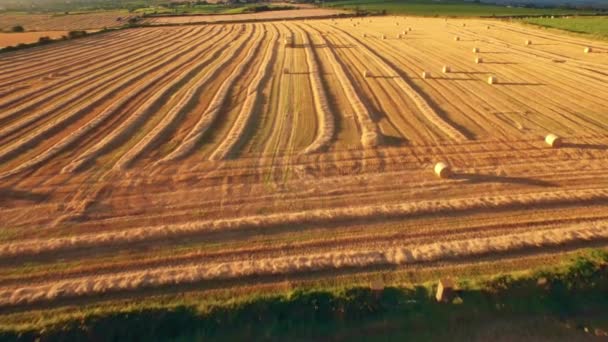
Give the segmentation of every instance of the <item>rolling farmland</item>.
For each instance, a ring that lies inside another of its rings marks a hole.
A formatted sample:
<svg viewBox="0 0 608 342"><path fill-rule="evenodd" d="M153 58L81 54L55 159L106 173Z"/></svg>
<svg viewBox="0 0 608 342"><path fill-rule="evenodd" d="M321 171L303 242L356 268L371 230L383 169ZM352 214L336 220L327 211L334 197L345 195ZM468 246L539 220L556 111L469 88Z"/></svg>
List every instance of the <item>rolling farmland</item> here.
<svg viewBox="0 0 608 342"><path fill-rule="evenodd" d="M40 14L18 13L0 13L0 30L7 31L16 25L22 25L26 31L54 31L85 30L92 30L120 26L126 23L131 16L127 11L107 11L103 12L80 13L70 14Z"/></svg>
<svg viewBox="0 0 608 342"><path fill-rule="evenodd" d="M0 55L0 272L0 308L60 304L62 300L88 300L102 294L129 295L148 288L168 293L196 285L211 287L229 279L235 288L253 278L260 283L379 270L445 266L482 259L489 263L523 255L536 260L576 248L608 244L608 43L544 32L503 21L375 17L362 19L317 20L138 28L116 31ZM433 166L440 160L452 166L453 176L444 180L433 175ZM543 138L550 132L563 138L561 148L548 147Z"/></svg>
<svg viewBox="0 0 608 342"><path fill-rule="evenodd" d="M34 43L38 41L41 37L47 37L51 39L59 39L68 35L68 31L44 31L40 32L35 32L13 33L0 33L0 49L9 46L15 46L21 43Z"/></svg>
<svg viewBox="0 0 608 342"><path fill-rule="evenodd" d="M304 4L298 4L296 9L273 11L267 11L255 13L223 14L188 15L172 16L162 16L145 18L142 22L152 25L178 24L199 23L234 22L241 21L262 21L282 19L297 19L321 17L329 17L349 13L340 9L315 8Z"/></svg>

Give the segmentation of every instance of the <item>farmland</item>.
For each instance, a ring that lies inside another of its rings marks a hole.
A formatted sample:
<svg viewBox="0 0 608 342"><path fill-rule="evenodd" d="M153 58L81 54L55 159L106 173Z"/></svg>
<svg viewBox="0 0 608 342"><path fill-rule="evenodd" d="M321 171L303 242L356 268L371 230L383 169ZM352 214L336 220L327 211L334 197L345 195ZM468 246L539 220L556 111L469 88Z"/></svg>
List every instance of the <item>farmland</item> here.
<svg viewBox="0 0 608 342"><path fill-rule="evenodd" d="M338 0L324 2L322 6L333 8L338 8L354 10L357 9L377 13L383 12L394 15L438 16L467 17L472 17L485 16L490 17L525 16L567 15L580 14L589 14L598 13L599 7L595 9L586 9L560 8L555 5L546 7L540 6L539 0L527 1L524 4L531 4L541 7L530 7L508 6L506 5L512 5L515 1L508 1L503 5L495 5L500 1L474 1L444 0L440 1L430 0Z"/></svg>
<svg viewBox="0 0 608 342"><path fill-rule="evenodd" d="M104 12L77 13L71 14L35 14L15 12L0 13L0 31L9 31L13 26L20 25L27 31L59 31L82 30L92 30L120 26L124 24L130 16L127 11L108 11Z"/></svg>
<svg viewBox="0 0 608 342"><path fill-rule="evenodd" d="M530 18L523 20L527 23L544 27L558 29L581 34L588 34L596 38L603 39L608 39L608 17L601 17L582 17L560 18Z"/></svg>
<svg viewBox="0 0 608 342"><path fill-rule="evenodd" d="M271 285L290 281L329 279L352 274L456 267L483 261L489 270L507 259L513 269L524 269L580 247L604 246L608 240L608 87L608 44L499 21L392 17L363 18L137 28L114 31L0 55L0 296L3 311L103 300L191 290ZM452 177L443 180L433 175L433 166L441 160L454 168ZM549 148L542 139L550 132L565 139L561 148ZM498 83L487 84L492 75Z"/></svg>
<svg viewBox="0 0 608 342"><path fill-rule="evenodd" d="M292 9L276 11L271 10L257 13L242 13L238 12L235 14L228 13L213 15L214 14L204 15L163 16L154 17L150 17L143 20L144 23L152 25L167 24L209 23L245 21L261 21L283 19L288 19L309 18L334 16L347 13L345 10L336 9L301 8L299 9Z"/></svg>
<svg viewBox="0 0 608 342"><path fill-rule="evenodd" d="M22 43L33 43L38 41L42 37L47 37L51 39L59 39L68 34L68 31L44 31L40 32L34 32L12 33L0 33L0 48L8 46L15 46Z"/></svg>

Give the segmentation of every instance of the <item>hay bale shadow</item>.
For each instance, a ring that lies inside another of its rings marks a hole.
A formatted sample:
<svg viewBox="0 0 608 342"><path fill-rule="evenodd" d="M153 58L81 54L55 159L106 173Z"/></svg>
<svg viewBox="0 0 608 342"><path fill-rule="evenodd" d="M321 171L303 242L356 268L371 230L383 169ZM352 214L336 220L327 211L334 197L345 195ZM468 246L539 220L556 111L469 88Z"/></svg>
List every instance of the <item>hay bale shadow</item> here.
<svg viewBox="0 0 608 342"><path fill-rule="evenodd" d="M432 79L440 80L455 81L478 81L477 79L460 77L453 78L447 77L432 77Z"/></svg>
<svg viewBox="0 0 608 342"><path fill-rule="evenodd" d="M503 183L512 184L533 186L542 187L554 187L558 184L537 179L524 177L517 177L503 176L484 174L458 173L454 173L450 178L464 180L469 183Z"/></svg>
<svg viewBox="0 0 608 342"><path fill-rule="evenodd" d="M505 86L542 86L547 85L543 83L539 83L521 82L502 82L498 81L500 82L493 84L500 86L500 85Z"/></svg>
<svg viewBox="0 0 608 342"><path fill-rule="evenodd" d="M569 143L565 142L567 143L562 143L562 148L572 148L587 149L604 150L608 150L608 145L604 144L595 144L575 143Z"/></svg>
<svg viewBox="0 0 608 342"><path fill-rule="evenodd" d="M518 65L521 63L509 62L483 62L483 64L504 65Z"/></svg>

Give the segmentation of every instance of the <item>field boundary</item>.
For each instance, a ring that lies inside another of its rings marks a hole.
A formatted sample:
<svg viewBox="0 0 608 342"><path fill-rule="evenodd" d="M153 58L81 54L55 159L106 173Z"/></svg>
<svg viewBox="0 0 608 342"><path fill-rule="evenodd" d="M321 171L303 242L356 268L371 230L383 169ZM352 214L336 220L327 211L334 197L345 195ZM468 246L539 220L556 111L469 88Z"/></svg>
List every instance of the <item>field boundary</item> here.
<svg viewBox="0 0 608 342"><path fill-rule="evenodd" d="M570 256L557 267L537 266L520 273L512 272L498 276L491 273L457 279L453 302L437 303L433 295L436 290L435 284L427 282L409 284L384 285L380 288L356 284L340 288L328 286L318 286L311 288L287 288L267 294L255 293L224 303L207 303L197 307L183 302L162 304L158 303L107 306L103 309L85 308L76 317L65 313L50 319L29 320L37 323L20 324L4 323L0 328L0 337L10 339L56 338L70 336L77 340L79 335L90 337L95 333L114 336L140 329L138 336L175 338L175 328L181 334L220 336L230 331L246 330L248 334L265 331L268 337L268 326L274 324L273 334L288 333L284 330L274 330L280 326L288 326L292 329L305 328L321 323L330 325L347 323L362 324L376 318L385 319L396 314L402 324L420 324L420 320L412 320L411 312L427 317L422 321L434 324L449 317L465 315L463 322L482 317L529 314L559 315L562 319L568 319L580 310L590 306L601 307L606 304L605 292L608 288L608 273L605 266L608 262L608 254L605 249L593 249ZM383 285L382 274L373 274L369 278ZM591 334L597 334L597 329L584 329ZM167 329L164 323L171 322L172 329ZM142 325L137 323L142 321L150 323ZM240 328L234 330L233 325Z"/></svg>

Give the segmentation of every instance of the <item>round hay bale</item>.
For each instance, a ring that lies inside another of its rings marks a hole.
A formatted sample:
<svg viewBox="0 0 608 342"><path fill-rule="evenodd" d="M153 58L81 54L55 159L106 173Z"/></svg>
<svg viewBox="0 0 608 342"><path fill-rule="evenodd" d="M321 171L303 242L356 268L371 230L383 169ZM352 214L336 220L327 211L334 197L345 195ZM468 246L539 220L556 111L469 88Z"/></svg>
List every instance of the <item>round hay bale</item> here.
<svg viewBox="0 0 608 342"><path fill-rule="evenodd" d="M525 40L525 45L528 46L532 44L532 41L530 40Z"/></svg>
<svg viewBox="0 0 608 342"><path fill-rule="evenodd" d="M382 37L383 41L384 40L386 39L386 35L383 34Z"/></svg>
<svg viewBox="0 0 608 342"><path fill-rule="evenodd" d="M474 47L473 49L473 53L479 53L480 51L481 50L477 47Z"/></svg>
<svg viewBox="0 0 608 342"><path fill-rule="evenodd" d="M485 27L487 28L485 29L488 29L489 31L490 27L489 25Z"/></svg>
<svg viewBox="0 0 608 342"><path fill-rule="evenodd" d="M364 32L362 36L364 37L362 38L364 38L368 37L367 36Z"/></svg>
<svg viewBox="0 0 608 342"><path fill-rule="evenodd" d="M410 27L408 27L407 31L412 31L412 28Z"/></svg>
<svg viewBox="0 0 608 342"><path fill-rule="evenodd" d="M443 65L442 72L445 73L450 73L451 71L451 70L450 66L446 65L444 67Z"/></svg>
<svg viewBox="0 0 608 342"><path fill-rule="evenodd" d="M479 57L476 57L475 59L475 63L478 64L484 63L483 62L483 58Z"/></svg>
<svg viewBox="0 0 608 342"><path fill-rule="evenodd" d="M587 54L592 52L592 48L590 47L585 47L584 49L584 53L588 53Z"/></svg>
<svg viewBox="0 0 608 342"><path fill-rule="evenodd" d="M382 139L381 138L378 134L371 133L369 134L363 134L361 137L361 143L364 147L368 148L369 147L374 147L378 146L382 143Z"/></svg>
<svg viewBox="0 0 608 342"><path fill-rule="evenodd" d="M288 68L284 68L283 72L284 70L284 74L289 74L290 73Z"/></svg>
<svg viewBox="0 0 608 342"><path fill-rule="evenodd" d="M431 78L431 72L425 71L423 71L422 74L422 78L425 79Z"/></svg>
<svg viewBox="0 0 608 342"><path fill-rule="evenodd" d="M460 37L459 36L455 36L457 37L454 37L455 42L456 41L460 41Z"/></svg>
<svg viewBox="0 0 608 342"><path fill-rule="evenodd" d="M546 144L554 148L557 148L561 146L562 144L562 139L558 136L554 134L548 134L545 138L545 140Z"/></svg>
<svg viewBox="0 0 608 342"><path fill-rule="evenodd" d="M368 70L364 70L363 75L365 78L369 77L371 76L371 72Z"/></svg>
<svg viewBox="0 0 608 342"><path fill-rule="evenodd" d="M402 31L401 34L403 35L407 35L407 31Z"/></svg>
<svg viewBox="0 0 608 342"><path fill-rule="evenodd" d="M440 178L444 178L442 179L449 178L452 174L452 172L450 166L443 162L439 162L435 164L434 169L435 174Z"/></svg>
<svg viewBox="0 0 608 342"><path fill-rule="evenodd" d="M497 76L489 76L488 79L488 84L497 84L498 82L497 78L495 77Z"/></svg>

